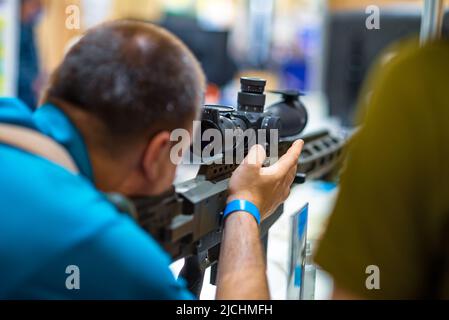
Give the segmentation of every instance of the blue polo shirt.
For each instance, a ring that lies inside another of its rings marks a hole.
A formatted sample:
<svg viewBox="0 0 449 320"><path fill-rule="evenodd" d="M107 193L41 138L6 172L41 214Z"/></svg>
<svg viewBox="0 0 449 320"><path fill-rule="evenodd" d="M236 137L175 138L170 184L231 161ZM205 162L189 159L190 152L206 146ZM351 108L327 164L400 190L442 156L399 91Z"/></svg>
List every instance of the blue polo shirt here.
<svg viewBox="0 0 449 320"><path fill-rule="evenodd" d="M170 260L161 247L130 218L118 212L94 186L92 170L86 148L78 131L61 110L52 105L45 105L32 114L19 100L0 98L0 123L15 124L39 131L60 143L72 156L82 173L75 175L60 166L40 157L0 143L0 299L193 299L184 282L175 280L169 268Z"/></svg>

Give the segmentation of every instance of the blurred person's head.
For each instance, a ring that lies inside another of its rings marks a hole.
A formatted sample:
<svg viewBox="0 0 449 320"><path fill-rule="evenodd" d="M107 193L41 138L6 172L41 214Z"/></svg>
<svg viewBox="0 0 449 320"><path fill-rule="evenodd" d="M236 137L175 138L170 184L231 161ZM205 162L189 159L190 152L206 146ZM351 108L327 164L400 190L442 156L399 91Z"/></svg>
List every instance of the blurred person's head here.
<svg viewBox="0 0 449 320"><path fill-rule="evenodd" d="M128 21L120 21L105 24L88 31L84 37L70 49L63 62L54 73L43 101L56 104L69 116L81 133L89 150L97 186L105 191L118 191L134 195L149 195L162 193L172 185L177 166L170 161L170 152L173 144L170 140L171 130L182 128L192 132L192 123L198 115L203 100L205 80L200 65L184 44L167 31L150 24Z"/></svg>
<svg viewBox="0 0 449 320"><path fill-rule="evenodd" d="M21 0L21 21L24 23L30 24L34 23L36 19L39 15L41 11L42 7L42 1L40 0Z"/></svg>

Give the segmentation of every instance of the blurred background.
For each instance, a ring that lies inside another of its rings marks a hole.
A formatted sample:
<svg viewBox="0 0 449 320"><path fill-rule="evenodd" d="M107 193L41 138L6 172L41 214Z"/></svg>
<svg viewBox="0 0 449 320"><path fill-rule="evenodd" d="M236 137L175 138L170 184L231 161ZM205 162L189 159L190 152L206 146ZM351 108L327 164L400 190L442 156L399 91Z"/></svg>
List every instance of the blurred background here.
<svg viewBox="0 0 449 320"><path fill-rule="evenodd" d="M185 41L201 62L207 74L209 85L207 99L209 103L235 104L236 80L241 74L262 76L268 79L270 88L298 89L306 93L314 106L311 122L329 115L344 125L352 125L354 107L361 84L371 64L381 50L396 40L419 32L422 1L366 0L94 0L0 0L0 95L17 95L32 108L36 108L39 95L49 76L61 61L67 48L87 29L107 20L125 18L149 21L166 27ZM368 6L373 4L381 7L381 25L379 30L368 30L364 25L369 15L365 11Z"/></svg>
<svg viewBox="0 0 449 320"><path fill-rule="evenodd" d="M296 89L305 93L304 101L310 116L307 131L325 128L355 126L354 114L360 89L370 68L383 50L397 40L419 35L423 0L396 1L390 0L93 0L0 0L0 96L18 96L32 109L37 108L39 97L49 76L62 60L66 51L87 29L107 20L127 18L153 22L171 30L187 44L202 64L208 79L207 103L235 105L240 76L258 76L268 80L268 89ZM322 182L312 182L295 188L286 206L286 213L271 230L268 248L268 272L272 297L285 300L289 231L289 215L308 202L310 206L309 241L318 240L339 188L334 185ZM315 299L328 299L332 286L324 275L316 282ZM372 13L365 10L372 5L380 7L380 29L368 30L366 21ZM214 286L205 286L202 298L214 298ZM445 19L444 34L449 33L449 20ZM173 267L175 272L180 270L181 264ZM277 98L269 96L268 104Z"/></svg>

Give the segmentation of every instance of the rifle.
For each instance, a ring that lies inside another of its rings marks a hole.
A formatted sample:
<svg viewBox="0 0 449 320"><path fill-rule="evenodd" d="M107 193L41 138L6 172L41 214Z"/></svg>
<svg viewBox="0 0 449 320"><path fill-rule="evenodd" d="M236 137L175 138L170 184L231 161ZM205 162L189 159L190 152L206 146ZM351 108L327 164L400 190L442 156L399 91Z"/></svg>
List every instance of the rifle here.
<svg viewBox="0 0 449 320"><path fill-rule="evenodd" d="M215 281L223 229L222 214L226 205L228 183L232 174L236 167L232 165L202 165L197 178L175 185L169 193L157 198L138 198L132 199L137 211L138 220L143 229L153 235L170 255L175 260L186 258L186 263L181 275L186 278L191 290L199 296L202 285L202 276L208 267L212 267L212 285ZM303 183L307 180L323 178L332 174L340 165L343 159L344 149L348 140L349 136L342 132L335 134L325 131L302 136L305 143L298 165L298 173L294 183ZM261 223L260 232L266 246L268 231L283 213L283 206L280 206L275 212ZM280 145L280 155L284 154L293 143L289 142Z"/></svg>
<svg viewBox="0 0 449 320"><path fill-rule="evenodd" d="M152 235L171 256L175 260L186 258L185 265L180 275L186 279L190 290L199 297L203 283L204 271L212 266L211 283L215 284L220 247L223 232L222 215L226 205L228 184L233 171L237 168L237 164L210 164L206 163L201 166L196 178L176 185L167 193L158 197L142 197L132 199L134 206L134 215L141 227ZM332 133L328 131L322 131L306 135L301 134L307 123L307 111L299 99L301 93L294 91L278 91L273 93L281 94L283 101L270 107L265 112L264 80L242 78L242 90L239 94L239 111L229 107L207 107L203 109L203 122L222 131L224 136L223 126L234 128L263 128L264 130L279 129L282 137L278 142L278 155L282 157L296 140L303 139L305 143L299 162L295 183L303 183L309 179L316 179L328 176L340 165L348 136L345 132ZM272 215L261 222L260 230L262 239L266 249L269 229L283 213L283 204ZM219 157L225 157L222 153Z"/></svg>

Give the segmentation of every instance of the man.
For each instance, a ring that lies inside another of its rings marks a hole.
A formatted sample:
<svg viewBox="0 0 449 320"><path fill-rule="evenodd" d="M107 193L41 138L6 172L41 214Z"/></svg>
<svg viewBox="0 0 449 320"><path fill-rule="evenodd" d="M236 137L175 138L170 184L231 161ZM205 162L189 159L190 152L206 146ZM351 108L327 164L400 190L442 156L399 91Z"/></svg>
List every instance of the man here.
<svg viewBox="0 0 449 320"><path fill-rule="evenodd" d="M370 79L361 100L365 119L361 130L353 142L342 180L340 194L333 214L316 256L316 261L333 276L335 284L335 299L358 298L390 299L449 298L449 126L449 99L447 81L449 73L449 42L443 41L420 47L416 40L395 47L387 54Z"/></svg>
<svg viewBox="0 0 449 320"><path fill-rule="evenodd" d="M107 200L102 192L121 192L127 195L151 196L160 194L170 188L177 168L170 160L170 132L178 127L192 131L192 122L198 116L204 90L204 78L198 63L186 47L168 32L152 25L135 22L116 22L103 25L90 31L70 51L53 76L45 97L45 104L33 114L16 100L0 100L0 122L4 130L22 128L42 133L64 147L75 163L71 171L39 155L39 147L35 154L6 142L0 145L0 293L0 298L42 299L192 299L183 281L176 281L169 269L170 260L151 236L146 233L130 218L118 212ZM226 219L218 280L217 299L269 299L269 294L255 210L234 210ZM274 167L262 168L265 152L258 145L251 150L246 162L236 170L229 187L229 202L236 200L256 207L264 220L286 198L294 177L302 143L298 142ZM69 277L79 275L79 282Z"/></svg>

